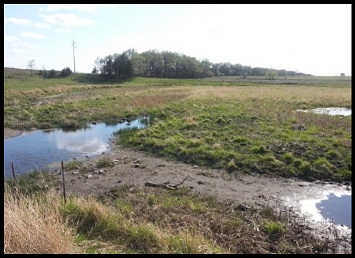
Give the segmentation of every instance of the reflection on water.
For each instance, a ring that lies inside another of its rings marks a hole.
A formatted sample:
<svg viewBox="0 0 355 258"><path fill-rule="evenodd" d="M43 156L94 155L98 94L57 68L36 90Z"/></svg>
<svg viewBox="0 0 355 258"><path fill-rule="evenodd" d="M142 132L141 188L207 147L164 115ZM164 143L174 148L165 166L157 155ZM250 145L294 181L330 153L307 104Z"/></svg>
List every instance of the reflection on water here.
<svg viewBox="0 0 355 258"><path fill-rule="evenodd" d="M91 156L100 154L109 151L109 140L115 131L130 129L138 129L146 127L149 123L148 117L144 117L139 119L134 120L129 123L125 122L114 125L108 125L101 123L91 125L87 128L75 131L64 131L60 129L48 131L38 131L28 132L16 137L4 140L4 161L5 177L8 178L12 177L11 163L14 163L15 174L22 174L30 170L43 169L56 162L72 160L74 158L77 160L83 160Z"/></svg>
<svg viewBox="0 0 355 258"><path fill-rule="evenodd" d="M334 222L334 224L343 225L348 227L351 228L351 222L352 218L351 213L351 195L344 195L338 196L333 193L327 196L327 199L323 200L316 204L317 209L321 211L320 212L325 219L328 219Z"/></svg>
<svg viewBox="0 0 355 258"><path fill-rule="evenodd" d="M326 220L330 221L334 224L340 226L345 226L351 229L351 219L352 221L351 212L351 193L347 192L337 191L331 192L324 192L322 197L315 199L304 199L300 201L300 207L301 213L307 215L311 219L318 222Z"/></svg>
<svg viewBox="0 0 355 258"><path fill-rule="evenodd" d="M312 225L332 225L341 230L343 233L348 234L351 230L351 222L352 218L351 213L351 201L352 195L351 191L348 187L334 184L309 184L311 185L301 187L304 190L290 193L290 195L284 196L281 199L283 204L295 211L300 215L305 217Z"/></svg>
<svg viewBox="0 0 355 258"><path fill-rule="evenodd" d="M328 108L319 108L308 110L298 110L296 111L303 112L310 112L318 114L336 115L349 116L351 115L351 109L335 107L330 107Z"/></svg>

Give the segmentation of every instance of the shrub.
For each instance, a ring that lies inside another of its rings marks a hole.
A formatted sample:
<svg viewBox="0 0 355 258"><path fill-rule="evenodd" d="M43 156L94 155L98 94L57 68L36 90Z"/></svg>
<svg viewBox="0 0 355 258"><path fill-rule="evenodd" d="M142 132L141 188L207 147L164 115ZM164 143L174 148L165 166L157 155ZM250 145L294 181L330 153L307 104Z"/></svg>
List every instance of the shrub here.
<svg viewBox="0 0 355 258"><path fill-rule="evenodd" d="M57 73L57 72L53 69L49 71L47 76L49 77L47 78L55 78Z"/></svg>
<svg viewBox="0 0 355 258"><path fill-rule="evenodd" d="M60 74L61 77L66 77L70 75L71 73L72 75L72 70L68 67L67 67L63 69Z"/></svg>

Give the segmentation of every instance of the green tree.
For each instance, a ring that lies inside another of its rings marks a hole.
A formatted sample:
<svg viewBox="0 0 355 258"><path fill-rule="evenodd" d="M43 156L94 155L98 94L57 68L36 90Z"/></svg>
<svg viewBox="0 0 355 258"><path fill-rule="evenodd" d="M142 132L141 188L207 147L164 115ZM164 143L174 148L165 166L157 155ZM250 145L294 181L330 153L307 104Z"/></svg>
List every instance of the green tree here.
<svg viewBox="0 0 355 258"><path fill-rule="evenodd" d="M278 71L274 69L267 69L265 73L266 78L269 79L276 79L274 78L278 76Z"/></svg>
<svg viewBox="0 0 355 258"><path fill-rule="evenodd" d="M57 77L56 76L56 71L53 69L51 69L48 73L48 77L51 78Z"/></svg>
<svg viewBox="0 0 355 258"><path fill-rule="evenodd" d="M68 67L67 67L63 69L60 74L61 77L66 77L70 75L71 73L72 75L72 70Z"/></svg>

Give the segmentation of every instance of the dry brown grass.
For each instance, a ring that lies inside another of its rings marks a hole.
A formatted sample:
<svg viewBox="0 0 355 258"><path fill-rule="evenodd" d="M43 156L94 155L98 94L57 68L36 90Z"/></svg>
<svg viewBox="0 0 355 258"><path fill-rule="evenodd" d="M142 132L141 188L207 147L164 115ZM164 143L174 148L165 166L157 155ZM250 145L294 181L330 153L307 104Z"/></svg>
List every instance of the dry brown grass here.
<svg viewBox="0 0 355 258"><path fill-rule="evenodd" d="M244 100L251 99L255 101L262 100L268 100L277 101L279 100L298 103L315 103L330 105L351 106L351 88L335 88L323 87L301 86L278 86L273 85L269 86L259 86L237 87L215 86L210 86L196 87L190 93L191 98L209 97L218 98L230 98L241 101Z"/></svg>
<svg viewBox="0 0 355 258"><path fill-rule="evenodd" d="M9 254L49 254L72 253L76 253L73 243L73 239L71 233L63 220L62 220L58 210L60 198L54 194L49 193L40 197L31 197L25 196L15 191L5 189L4 194L4 253Z"/></svg>

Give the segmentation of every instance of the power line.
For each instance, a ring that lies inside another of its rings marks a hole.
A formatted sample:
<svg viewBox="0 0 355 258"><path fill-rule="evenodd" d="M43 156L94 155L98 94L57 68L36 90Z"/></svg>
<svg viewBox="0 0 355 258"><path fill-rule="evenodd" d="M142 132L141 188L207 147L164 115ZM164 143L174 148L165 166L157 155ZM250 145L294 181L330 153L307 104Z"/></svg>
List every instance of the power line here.
<svg viewBox="0 0 355 258"><path fill-rule="evenodd" d="M72 47L73 45L73 51L74 65L74 74L75 72L75 53L74 48L76 48L75 44L77 43L73 40Z"/></svg>

